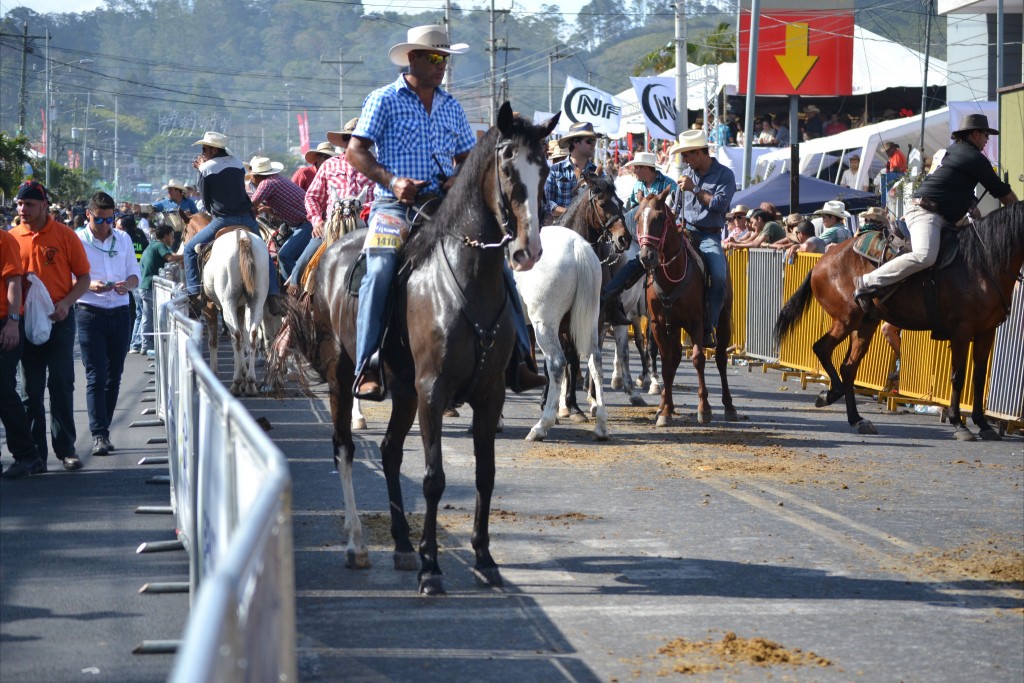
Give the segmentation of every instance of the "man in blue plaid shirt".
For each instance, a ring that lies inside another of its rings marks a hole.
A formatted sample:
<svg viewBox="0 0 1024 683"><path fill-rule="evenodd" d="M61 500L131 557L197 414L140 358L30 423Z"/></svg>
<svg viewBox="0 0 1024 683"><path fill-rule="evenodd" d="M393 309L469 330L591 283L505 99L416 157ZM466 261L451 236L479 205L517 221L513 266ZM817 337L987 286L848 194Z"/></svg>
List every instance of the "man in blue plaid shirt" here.
<svg viewBox="0 0 1024 683"><path fill-rule="evenodd" d="M465 47L452 49L445 26L430 25L410 28L406 42L392 47L388 55L392 64L408 68L396 81L371 93L366 99L346 151L348 162L377 185L368 223L368 234L362 250L366 256L366 274L360 285L358 302L355 397L382 401L384 394L376 354L383 336L387 298L398 260L398 252L407 238L415 207L446 190L477 139L460 104L440 87L450 55L465 52ZM545 378L519 372L522 388L546 385ZM516 327L521 341L527 329L520 313Z"/></svg>
<svg viewBox="0 0 1024 683"><path fill-rule="evenodd" d="M560 148L568 150L568 157L552 165L544 189L547 202L545 224L552 224L564 213L574 199L577 187L586 173L597 173L597 168L593 162L595 154L597 137L591 122L578 122L571 125L568 133L560 138L558 142Z"/></svg>

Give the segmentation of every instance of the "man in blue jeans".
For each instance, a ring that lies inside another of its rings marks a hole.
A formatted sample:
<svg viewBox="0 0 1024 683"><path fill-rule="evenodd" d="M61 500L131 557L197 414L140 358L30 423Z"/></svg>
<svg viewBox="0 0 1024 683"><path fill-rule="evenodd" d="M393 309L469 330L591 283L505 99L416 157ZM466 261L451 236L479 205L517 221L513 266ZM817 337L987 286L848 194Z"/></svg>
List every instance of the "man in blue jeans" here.
<svg viewBox="0 0 1024 683"><path fill-rule="evenodd" d="M119 394L120 383L132 331L129 308L132 291L138 287L141 273L131 239L125 232L113 229L115 201L105 192L96 192L89 201L86 226L77 231L90 264L90 287L77 301L76 312L80 350L86 373L86 395L93 456L107 455L115 449L109 438L109 431Z"/></svg>
<svg viewBox="0 0 1024 683"><path fill-rule="evenodd" d="M445 26L431 25L409 28L407 42L391 47L388 59L397 66L408 68L396 81L371 93L366 99L346 152L347 160L361 173L378 184L371 210L365 247L367 272L360 286L357 320L356 380L354 390L355 397L381 401L384 397L379 367L370 361L379 347L385 323L386 304L401 246L409 231L413 207L422 202L424 194L439 195L456 175L455 165L464 162L476 141L461 104L440 87L450 54L466 51L451 48ZM527 331L512 276L506 264L506 281L510 281L520 359L525 359L516 370L514 392L545 386L547 380L526 366L526 359L530 358ZM376 144L376 157L370 150Z"/></svg>
<svg viewBox="0 0 1024 683"><path fill-rule="evenodd" d="M199 269L199 257L194 248L213 242L219 229L240 224L259 236L259 226L252 213L252 204L245 188L245 169L242 163L231 155L226 147L227 137L221 133L208 131L203 138L192 144L201 146L201 153L192 164L199 172L198 186L205 210L214 215L211 223L194 236L186 245L184 256L186 287L192 312L198 311L202 288ZM280 286L274 266L270 263L269 294L266 305L269 312L279 316L284 310L279 301Z"/></svg>

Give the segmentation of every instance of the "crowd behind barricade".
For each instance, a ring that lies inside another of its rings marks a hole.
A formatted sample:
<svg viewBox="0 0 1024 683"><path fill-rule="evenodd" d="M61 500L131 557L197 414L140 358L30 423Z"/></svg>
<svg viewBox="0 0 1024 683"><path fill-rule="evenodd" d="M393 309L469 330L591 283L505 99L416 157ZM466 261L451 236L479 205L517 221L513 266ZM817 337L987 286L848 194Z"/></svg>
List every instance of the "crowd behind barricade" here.
<svg viewBox="0 0 1024 683"><path fill-rule="evenodd" d="M407 42L392 48L391 61L405 70L396 82L370 93L359 116L306 152L304 165L287 175L283 164L261 154L245 162L230 154L227 136L211 130L195 143L202 151L193 164L199 177L196 186L169 179L163 188L168 196L150 205L116 201L103 191L65 206L50 202L46 187L31 179L19 187L15 212L3 213L2 253L4 296L0 304L0 388L4 397L2 415L14 464L2 472L11 480L48 470L50 447L67 471L83 466L75 450L73 346L77 337L85 370L92 456L103 456L115 450L108 431L127 354L153 354L153 276L167 263L184 261L185 285L193 311L200 307L202 284L198 246L213 242L220 228L238 224L258 233L258 214L279 228L273 232L267 312L279 316L285 307L281 296L301 296L305 270L335 231L342 201L360 195L375 242L366 242L368 273L360 289L357 395L379 398L380 383L373 357L380 337L380 320L395 265L391 223L403 223L409 206L424 206L447 190L475 141L461 105L440 87L450 53L444 26L411 28ZM953 135L954 143L916 193L908 224L877 206L853 216L839 190L855 183L860 157L852 154L835 196L810 213L782 213L771 202L749 207L733 203L737 178L710 153L718 146L743 144L743 121L728 115L681 133L672 146L629 150L624 158L599 152L601 137L590 123L578 122L548 144L550 171L545 184L545 223L556 222L591 173L613 179L629 222L643 196L666 192L678 222L704 256L710 272L709 324L719 316L725 289L727 251L756 248L782 250L787 264L800 252L823 253L868 230L913 241L908 257L884 271L885 283L895 282L934 260L937 239L932 234L939 222L958 220L968 208L966 196L953 207L948 198L979 181L1005 203L1017 199L991 172L979 151L993 130L983 115L969 115ZM809 105L802 112L796 132L787 129L788 116L765 114L756 121L756 145L782 147L867 124L867 114L855 119ZM434 140L423 150L405 147L397 117L414 126L419 115L395 96L406 88L459 132L455 140ZM515 389L537 388L545 384L530 362L525 324L517 313L519 371ZM617 303L619 294L644 274L636 257L602 289L602 305ZM25 339L24 301L31 287L44 288L54 311L42 321L29 314L30 337ZM896 142L885 142L886 172L905 173L915 163L928 169L928 159L909 160ZM212 219L176 253L185 222L202 211ZM879 286L869 273L858 290L862 299ZM51 429L47 439L44 395L48 389ZM620 306L608 309L614 321L627 319Z"/></svg>

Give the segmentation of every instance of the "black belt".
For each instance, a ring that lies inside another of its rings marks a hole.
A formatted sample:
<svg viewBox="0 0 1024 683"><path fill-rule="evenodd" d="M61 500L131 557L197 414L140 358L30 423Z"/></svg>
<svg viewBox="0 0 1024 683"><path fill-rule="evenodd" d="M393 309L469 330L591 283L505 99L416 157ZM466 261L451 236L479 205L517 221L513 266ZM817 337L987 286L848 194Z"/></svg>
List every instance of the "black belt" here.
<svg viewBox="0 0 1024 683"><path fill-rule="evenodd" d="M127 313L129 309L128 305L111 308L105 308L77 302L76 307L91 313L99 315L113 315L123 313Z"/></svg>
<svg viewBox="0 0 1024 683"><path fill-rule="evenodd" d="M917 197L912 200L914 204L928 211L939 213L939 206L936 200L926 197Z"/></svg>

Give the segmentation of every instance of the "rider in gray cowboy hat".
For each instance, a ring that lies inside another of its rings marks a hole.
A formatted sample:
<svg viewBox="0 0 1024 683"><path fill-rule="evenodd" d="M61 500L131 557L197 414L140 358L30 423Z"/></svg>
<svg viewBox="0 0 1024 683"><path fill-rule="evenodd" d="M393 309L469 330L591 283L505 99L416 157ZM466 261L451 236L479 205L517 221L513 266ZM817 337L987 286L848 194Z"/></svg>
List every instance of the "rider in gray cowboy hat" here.
<svg viewBox="0 0 1024 683"><path fill-rule="evenodd" d="M904 217L911 236L911 252L900 255L871 272L856 278L855 298L861 307L867 309L873 296L882 288L895 284L916 273L932 266L938 257L941 230L946 223L955 224L967 214L978 217L974 187L980 183L1004 205L1019 201L1011 187L999 179L990 162L981 152L991 135L998 135L998 131L990 127L986 115L970 113L962 118L958 129L951 133L954 144L942 151L938 165L924 180L913 196L913 205Z"/></svg>

